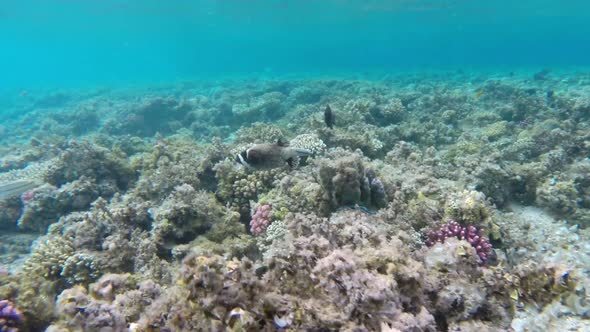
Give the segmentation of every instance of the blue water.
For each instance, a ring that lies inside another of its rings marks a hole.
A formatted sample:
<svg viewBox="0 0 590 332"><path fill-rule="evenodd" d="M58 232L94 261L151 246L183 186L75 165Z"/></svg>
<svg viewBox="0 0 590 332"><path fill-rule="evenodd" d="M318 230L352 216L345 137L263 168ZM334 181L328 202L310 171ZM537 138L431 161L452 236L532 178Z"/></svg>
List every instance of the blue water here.
<svg viewBox="0 0 590 332"><path fill-rule="evenodd" d="M361 72L375 70L404 70L410 68L474 67L579 66L590 65L590 2L581 0L523 0L519 1L501 0L323 0L171 0L167 1L65 0L2 0L0 8L0 88L26 89L42 87L161 82L198 77L237 75L257 76L293 73Z"/></svg>

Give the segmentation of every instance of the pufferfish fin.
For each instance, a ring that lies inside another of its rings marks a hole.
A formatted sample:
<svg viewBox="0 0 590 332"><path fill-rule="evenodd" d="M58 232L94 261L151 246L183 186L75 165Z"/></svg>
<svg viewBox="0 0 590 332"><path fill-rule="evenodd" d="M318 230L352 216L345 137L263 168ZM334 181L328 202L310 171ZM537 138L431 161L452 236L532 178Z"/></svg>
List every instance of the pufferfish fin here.
<svg viewBox="0 0 590 332"><path fill-rule="evenodd" d="M292 157L290 159L289 157L286 161L289 167L290 168L292 169L296 167L298 163L298 159L297 161L296 158Z"/></svg>
<svg viewBox="0 0 590 332"><path fill-rule="evenodd" d="M301 159L299 156L295 156L288 158L286 161L290 169L295 169L300 165Z"/></svg>

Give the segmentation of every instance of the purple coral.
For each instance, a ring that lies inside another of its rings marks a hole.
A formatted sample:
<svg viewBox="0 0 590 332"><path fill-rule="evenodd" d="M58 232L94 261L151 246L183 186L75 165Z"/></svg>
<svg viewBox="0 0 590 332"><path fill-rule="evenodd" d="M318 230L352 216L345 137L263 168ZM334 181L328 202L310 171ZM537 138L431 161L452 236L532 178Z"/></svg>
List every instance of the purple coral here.
<svg viewBox="0 0 590 332"><path fill-rule="evenodd" d="M453 237L469 242L471 246L475 248L476 252L482 263L486 262L492 250L492 246L489 241L484 235L482 229L478 229L473 226L462 226L454 220L450 220L448 223L442 226L437 230L432 230L427 233L428 240L426 241L426 245L430 247L437 243L444 243L446 239Z"/></svg>
<svg viewBox="0 0 590 332"><path fill-rule="evenodd" d="M257 236L265 232L266 228L268 227L271 222L270 217L271 209L271 205L267 204L262 205L258 206L255 212L252 216L250 223L250 230L253 235Z"/></svg>
<svg viewBox="0 0 590 332"><path fill-rule="evenodd" d="M23 316L22 312L13 305L10 301L6 300L2 300L0 303L0 332L17 332L18 330L17 325L23 321Z"/></svg>

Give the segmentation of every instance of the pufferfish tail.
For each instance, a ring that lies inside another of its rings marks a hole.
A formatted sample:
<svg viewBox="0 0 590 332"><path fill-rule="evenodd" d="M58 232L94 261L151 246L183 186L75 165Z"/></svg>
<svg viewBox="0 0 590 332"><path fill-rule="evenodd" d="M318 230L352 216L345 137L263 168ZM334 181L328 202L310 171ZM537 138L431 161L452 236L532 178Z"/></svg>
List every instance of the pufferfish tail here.
<svg viewBox="0 0 590 332"><path fill-rule="evenodd" d="M18 196L29 190L32 190L40 185L38 181L30 180L18 180L14 181L0 184L0 199L10 198L11 197Z"/></svg>

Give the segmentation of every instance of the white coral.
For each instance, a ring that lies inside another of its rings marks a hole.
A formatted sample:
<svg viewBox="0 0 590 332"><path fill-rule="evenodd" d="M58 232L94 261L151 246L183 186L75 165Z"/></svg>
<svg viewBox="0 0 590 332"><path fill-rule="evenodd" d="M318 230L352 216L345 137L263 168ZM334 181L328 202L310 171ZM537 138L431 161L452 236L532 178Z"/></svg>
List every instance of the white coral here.
<svg viewBox="0 0 590 332"><path fill-rule="evenodd" d="M312 152L312 154L317 156L325 151L326 147L325 143L315 134L300 134L290 141L290 146L295 148L306 149Z"/></svg>

